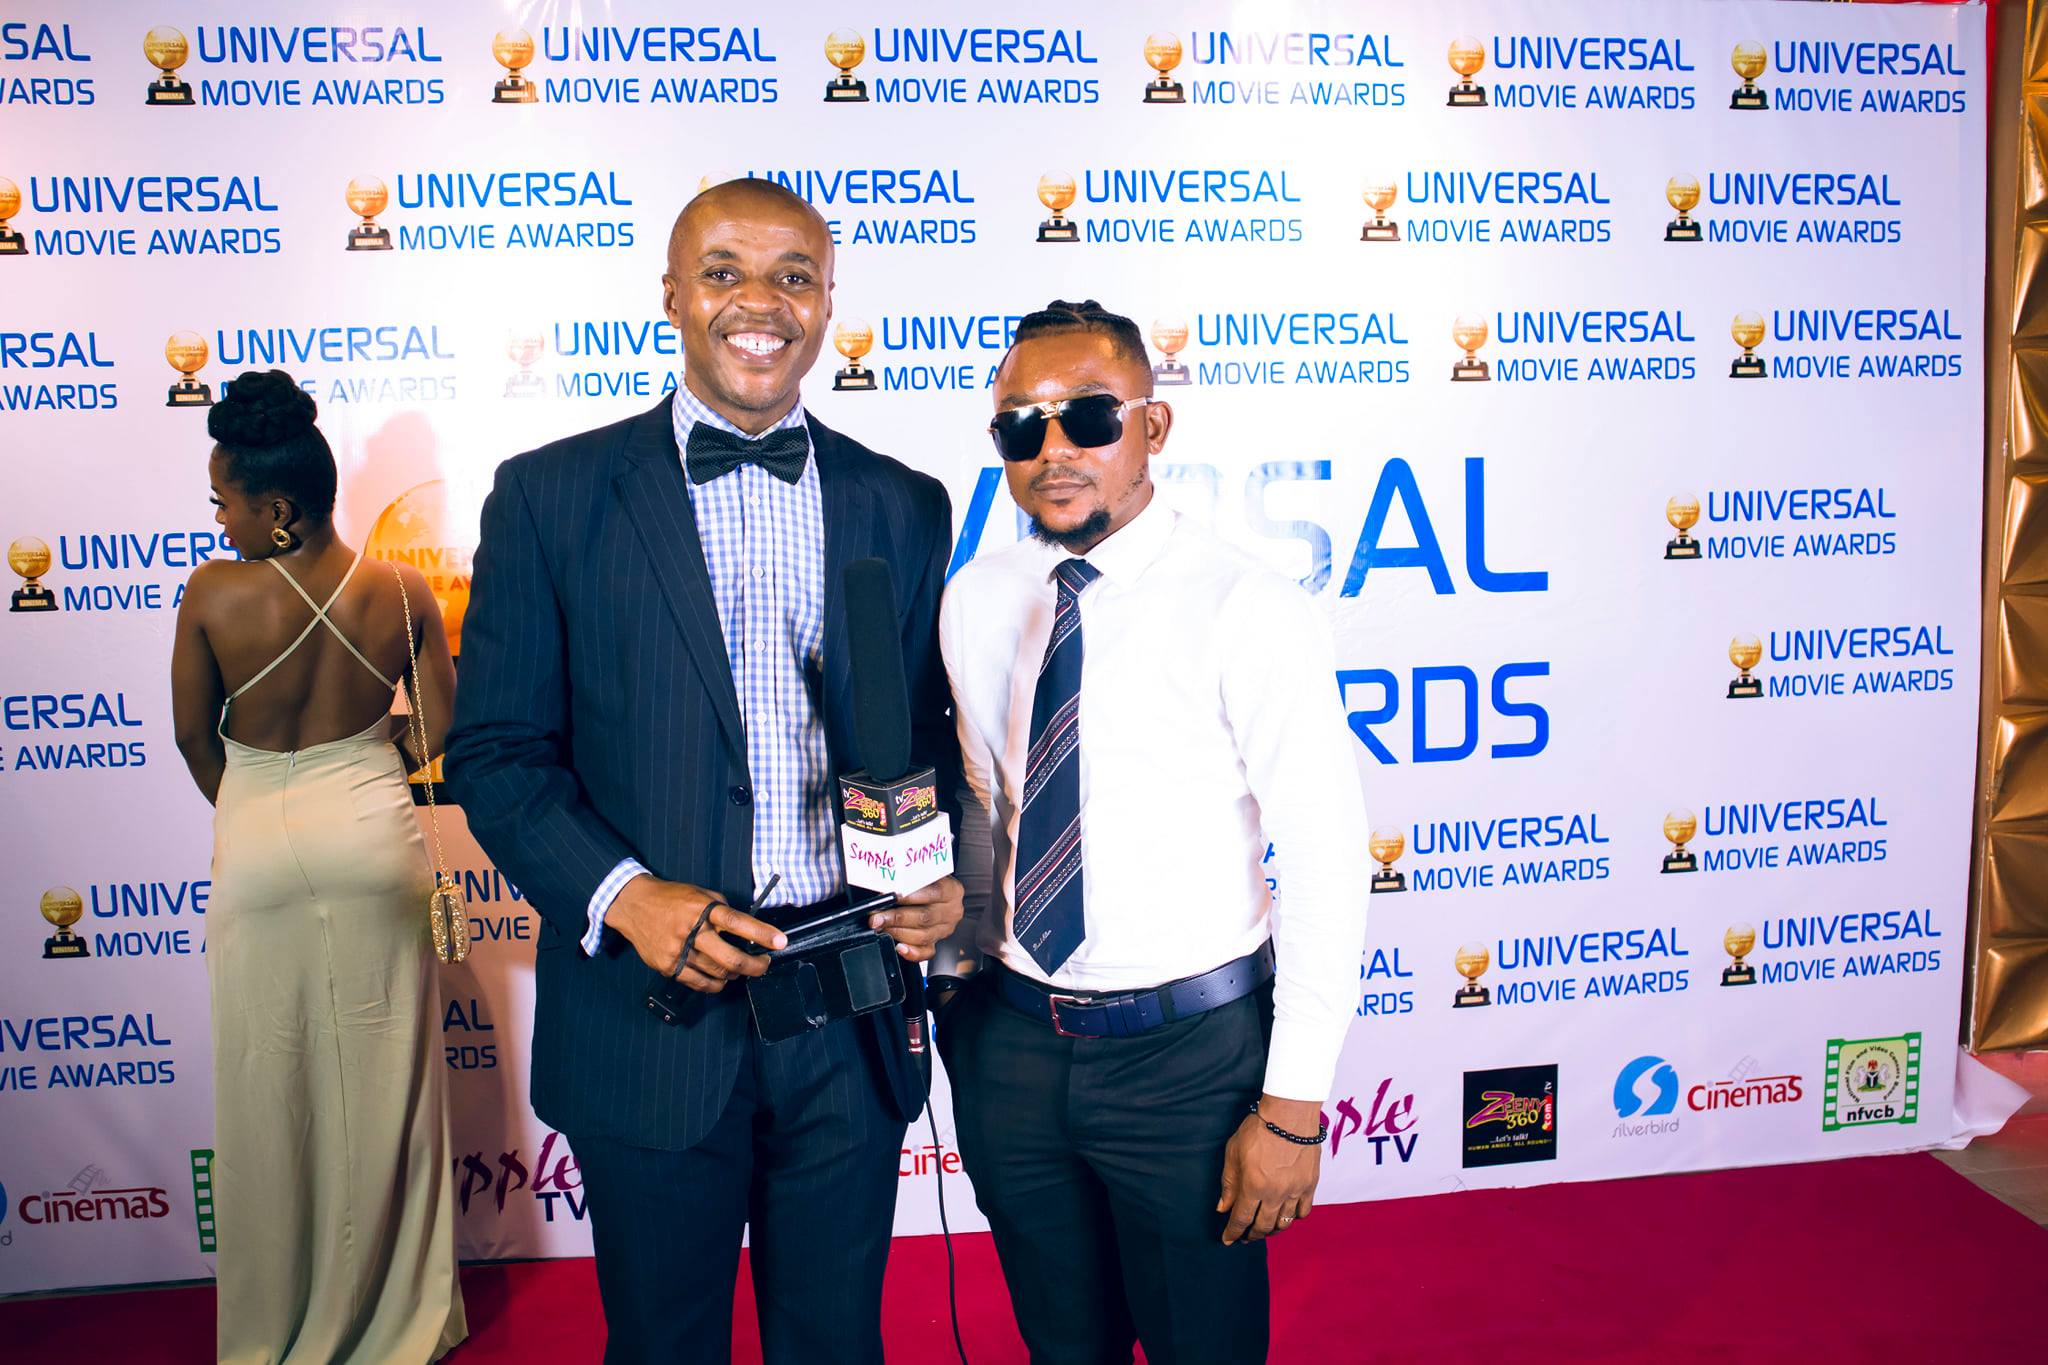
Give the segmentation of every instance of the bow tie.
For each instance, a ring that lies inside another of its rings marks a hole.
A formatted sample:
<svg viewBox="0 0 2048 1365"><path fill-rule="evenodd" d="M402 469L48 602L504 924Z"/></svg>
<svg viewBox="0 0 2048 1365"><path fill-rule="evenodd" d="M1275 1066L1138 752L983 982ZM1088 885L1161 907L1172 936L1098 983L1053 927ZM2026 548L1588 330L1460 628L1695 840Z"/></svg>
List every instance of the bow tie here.
<svg viewBox="0 0 2048 1365"><path fill-rule="evenodd" d="M699 484L707 483L747 463L754 463L781 480L793 485L799 482L809 454L809 432L801 425L774 431L755 439L744 438L699 421L693 426L687 439L686 464L691 482Z"/></svg>

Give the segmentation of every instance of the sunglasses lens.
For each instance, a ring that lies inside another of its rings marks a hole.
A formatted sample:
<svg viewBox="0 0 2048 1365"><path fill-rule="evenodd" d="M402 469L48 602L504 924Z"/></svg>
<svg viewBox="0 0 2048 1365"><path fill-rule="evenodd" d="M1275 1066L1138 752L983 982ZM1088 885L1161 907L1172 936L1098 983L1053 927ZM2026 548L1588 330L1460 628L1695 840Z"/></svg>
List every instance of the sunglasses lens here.
<svg viewBox="0 0 2048 1365"><path fill-rule="evenodd" d="M998 412L991 422L989 429L1000 456L1004 461L1019 462L1035 458L1042 446L1047 424L1043 413L1034 408Z"/></svg>
<svg viewBox="0 0 2048 1365"><path fill-rule="evenodd" d="M1058 418L1066 440L1076 447L1091 449L1115 443L1123 435L1122 403L1115 395L1101 394L1068 399L1056 405ZM1020 463L1037 457L1043 445L1049 420L1040 408L1034 407L998 412L988 427L1002 459Z"/></svg>
<svg viewBox="0 0 2048 1365"><path fill-rule="evenodd" d="M1114 443L1122 436L1121 400L1113 395L1099 394L1065 400L1059 415L1062 428L1068 440L1081 448L1097 448Z"/></svg>

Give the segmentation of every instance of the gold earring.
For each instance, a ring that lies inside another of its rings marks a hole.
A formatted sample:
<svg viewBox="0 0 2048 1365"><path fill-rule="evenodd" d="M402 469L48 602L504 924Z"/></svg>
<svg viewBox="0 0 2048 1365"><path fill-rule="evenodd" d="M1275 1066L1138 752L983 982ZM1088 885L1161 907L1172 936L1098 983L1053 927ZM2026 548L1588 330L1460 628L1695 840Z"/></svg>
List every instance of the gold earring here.
<svg viewBox="0 0 2048 1365"><path fill-rule="evenodd" d="M293 542L291 534L282 526L274 526L271 533L271 539L279 550L287 550L291 548Z"/></svg>

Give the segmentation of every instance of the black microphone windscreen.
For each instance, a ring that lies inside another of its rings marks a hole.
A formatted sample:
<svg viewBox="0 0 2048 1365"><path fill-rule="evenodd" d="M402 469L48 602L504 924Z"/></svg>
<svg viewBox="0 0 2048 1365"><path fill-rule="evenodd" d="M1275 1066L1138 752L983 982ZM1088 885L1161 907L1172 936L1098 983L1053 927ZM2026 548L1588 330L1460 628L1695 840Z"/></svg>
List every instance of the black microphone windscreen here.
<svg viewBox="0 0 2048 1365"><path fill-rule="evenodd" d="M872 778L886 783L905 775L911 768L910 709L892 579L888 562L878 557L850 561L843 576L847 645L850 661L854 739L861 764Z"/></svg>

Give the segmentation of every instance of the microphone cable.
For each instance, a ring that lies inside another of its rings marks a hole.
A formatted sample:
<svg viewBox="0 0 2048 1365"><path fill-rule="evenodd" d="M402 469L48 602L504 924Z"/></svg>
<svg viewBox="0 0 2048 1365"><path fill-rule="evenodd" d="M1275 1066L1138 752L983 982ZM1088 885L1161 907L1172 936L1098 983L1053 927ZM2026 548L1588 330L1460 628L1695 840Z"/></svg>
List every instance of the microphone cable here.
<svg viewBox="0 0 2048 1365"><path fill-rule="evenodd" d="M956 1265L946 1209L943 1178L944 1158L936 1125L936 1117L931 1101L931 1072L936 1060L935 1030L937 1021L935 1016L927 1015L934 1037L928 1038L924 1065L920 1068L924 1092L924 1107L932 1142L934 1161L934 1178L938 1210L946 1259L950 1323L957 1354L961 1365L970 1365L961 1331L958 1310ZM919 1020L920 1028L926 1020Z"/></svg>

